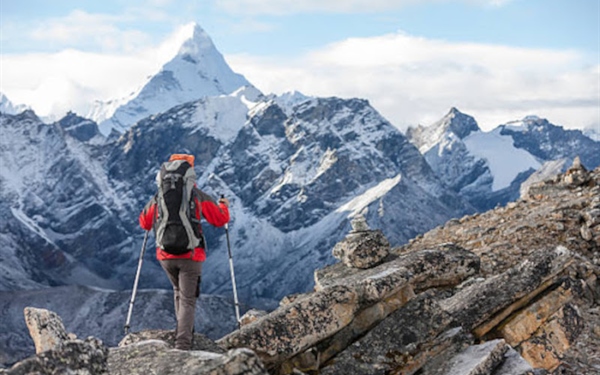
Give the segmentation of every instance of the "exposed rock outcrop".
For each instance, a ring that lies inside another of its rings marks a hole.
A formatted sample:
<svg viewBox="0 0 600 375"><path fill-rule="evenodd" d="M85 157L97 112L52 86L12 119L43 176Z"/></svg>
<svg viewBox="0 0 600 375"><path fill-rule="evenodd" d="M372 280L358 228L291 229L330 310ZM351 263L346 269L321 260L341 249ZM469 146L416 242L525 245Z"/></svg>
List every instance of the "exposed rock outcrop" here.
<svg viewBox="0 0 600 375"><path fill-rule="evenodd" d="M48 350L51 350L57 347L64 341L68 340L69 336L60 317L55 313L47 310L30 307L26 307L24 311L25 320L36 349L36 353L41 353Z"/></svg>

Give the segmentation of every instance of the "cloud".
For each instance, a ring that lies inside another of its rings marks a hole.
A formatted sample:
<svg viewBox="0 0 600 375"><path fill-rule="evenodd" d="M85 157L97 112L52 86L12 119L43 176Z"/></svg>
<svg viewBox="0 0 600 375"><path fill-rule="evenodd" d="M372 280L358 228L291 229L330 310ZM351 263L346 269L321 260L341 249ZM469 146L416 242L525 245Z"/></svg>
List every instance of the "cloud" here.
<svg viewBox="0 0 600 375"><path fill-rule="evenodd" d="M2 66L2 86L0 90L16 104L28 103L40 116L59 117L71 110L85 116L96 100L107 100L125 97L145 83L149 75L157 73L162 65L176 54L183 41L190 37L192 28L188 24L177 29L159 44L146 46L128 54L91 52L69 49L56 53L16 54L0 54L0 62Z"/></svg>
<svg viewBox="0 0 600 375"><path fill-rule="evenodd" d="M148 44L151 39L149 35L138 30L120 29L119 24L130 20L131 16L125 15L93 14L80 10L74 10L64 17L47 19L31 29L27 35L34 41L49 43L58 48L64 47L106 51L132 51Z"/></svg>
<svg viewBox="0 0 600 375"><path fill-rule="evenodd" d="M345 13L346 12L372 12L396 10L409 5L425 3L444 2L465 2L471 4L483 6L501 6L513 0L214 0L217 6L231 13L240 14L292 14L297 13L320 12Z"/></svg>
<svg viewBox="0 0 600 375"><path fill-rule="evenodd" d="M598 111L600 70L597 64L587 64L581 53L569 50L528 49L495 45L450 42L416 37L401 32L372 38L354 38L330 45L293 60L274 58L260 58L244 55L228 56L228 60L235 69L265 92L280 93L297 90L309 95L365 98L388 119L400 128L420 124L428 125L443 116L445 111L454 106L476 117L482 127L487 128L531 114L536 114L569 127L581 127L600 123Z"/></svg>
<svg viewBox="0 0 600 375"><path fill-rule="evenodd" d="M600 126L600 66L597 61L587 61L585 55L573 50L528 49L497 45L452 42L424 38L399 32L368 38L350 38L292 58L283 56L260 57L249 55L224 55L231 67L266 93L280 93L296 90L309 95L365 98L392 123L402 129L410 125L433 123L454 106L475 117L484 129L532 114L547 118L552 122L569 127ZM17 104L24 103L31 105L39 114L60 116L70 109L85 115L94 101L122 98L140 86L176 53L183 40L189 37L190 26L186 24L160 43L147 46L128 53L95 53L71 50L50 54L22 55L0 54L2 66L2 91Z"/></svg>

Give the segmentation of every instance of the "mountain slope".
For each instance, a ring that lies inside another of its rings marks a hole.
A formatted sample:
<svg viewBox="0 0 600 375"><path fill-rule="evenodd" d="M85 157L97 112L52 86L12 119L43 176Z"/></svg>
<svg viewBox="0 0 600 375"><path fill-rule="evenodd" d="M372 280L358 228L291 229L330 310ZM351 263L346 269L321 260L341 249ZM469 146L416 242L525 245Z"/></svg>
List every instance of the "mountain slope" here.
<svg viewBox="0 0 600 375"><path fill-rule="evenodd" d="M154 114L162 112L180 104L206 97L230 94L241 87L251 85L244 77L232 71L208 35L198 24L188 25L190 37L183 44L174 58L165 64L157 74L151 77L147 83L137 92L133 93L131 97L101 104L92 111L90 117L99 122L100 129L103 134L108 135L113 128L122 132L139 120Z"/></svg>

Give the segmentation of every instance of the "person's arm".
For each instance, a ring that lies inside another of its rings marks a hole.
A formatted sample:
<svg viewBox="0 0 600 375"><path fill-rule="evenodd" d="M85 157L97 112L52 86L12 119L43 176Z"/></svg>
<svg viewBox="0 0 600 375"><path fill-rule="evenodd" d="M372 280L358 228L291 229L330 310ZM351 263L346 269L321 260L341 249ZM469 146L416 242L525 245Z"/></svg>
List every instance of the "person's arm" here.
<svg viewBox="0 0 600 375"><path fill-rule="evenodd" d="M202 216L207 220L207 222L217 227L223 226L229 222L230 218L228 206L227 201L221 201L218 203L214 201L214 199L207 194L198 189L195 189L197 197L195 198L199 201L202 212Z"/></svg>

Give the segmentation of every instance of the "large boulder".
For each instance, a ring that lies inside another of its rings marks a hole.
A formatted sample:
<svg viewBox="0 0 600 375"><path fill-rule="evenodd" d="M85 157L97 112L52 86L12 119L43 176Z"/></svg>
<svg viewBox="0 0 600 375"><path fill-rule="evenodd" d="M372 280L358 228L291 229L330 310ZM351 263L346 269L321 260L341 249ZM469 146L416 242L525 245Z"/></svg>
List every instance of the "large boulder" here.
<svg viewBox="0 0 600 375"><path fill-rule="evenodd" d="M30 307L26 307L24 310L25 321L28 328L38 354L55 348L65 341L69 339L69 336L60 317L56 313L43 309Z"/></svg>
<svg viewBox="0 0 600 375"><path fill-rule="evenodd" d="M351 322L358 307L358 296L353 290L345 286L339 285L298 299L276 310L270 314L232 333L217 341L218 344L226 348L234 348L247 347L255 351L263 360L267 366L272 367L316 344L318 342L334 334Z"/></svg>

